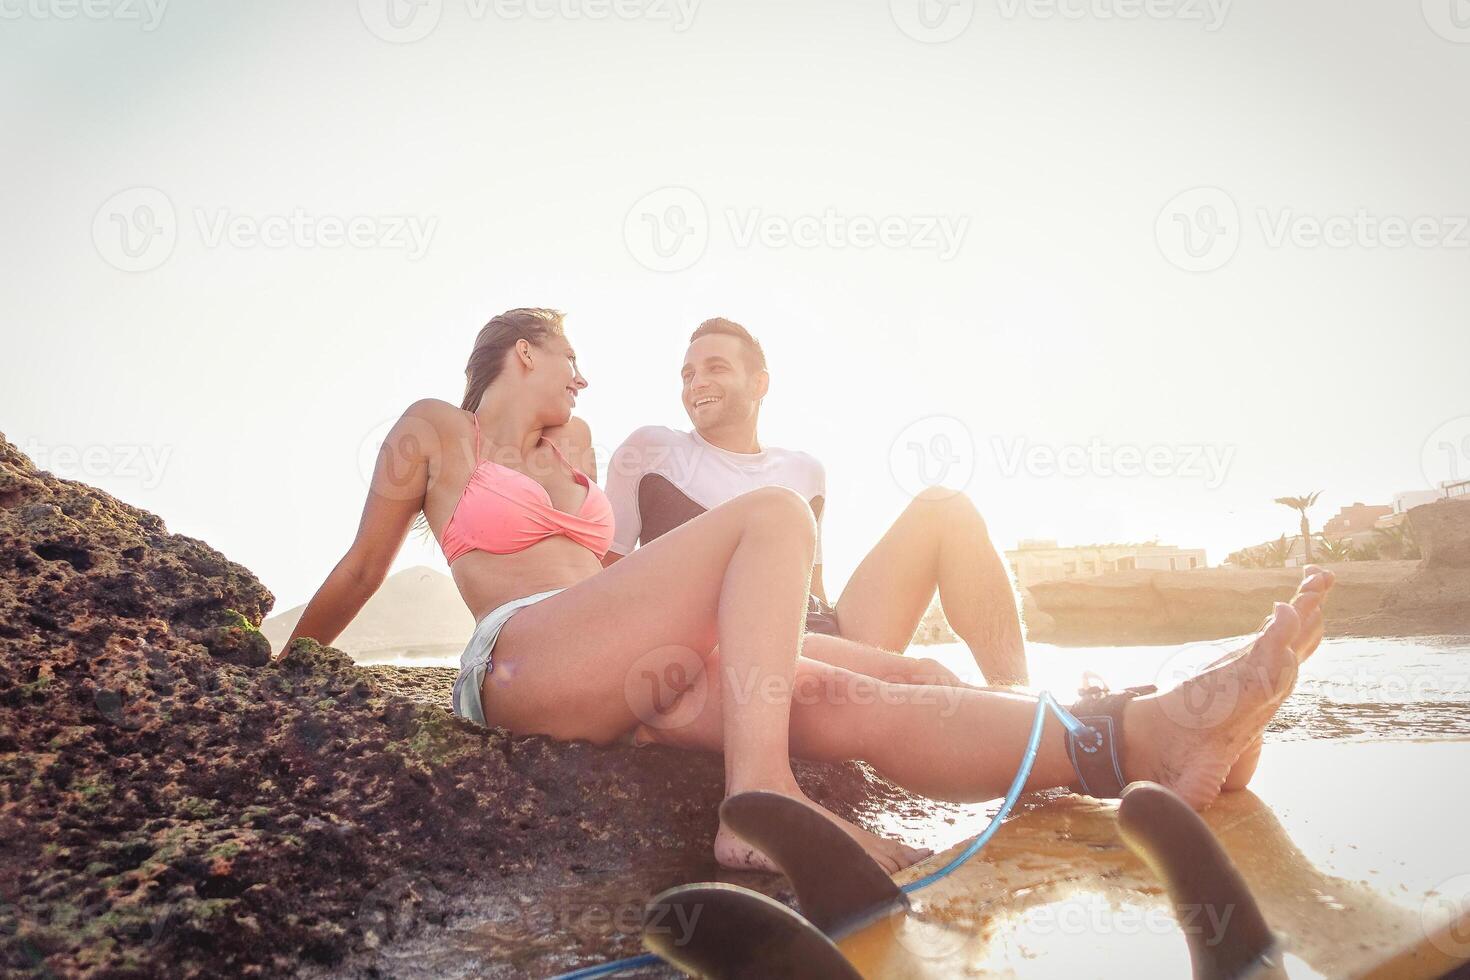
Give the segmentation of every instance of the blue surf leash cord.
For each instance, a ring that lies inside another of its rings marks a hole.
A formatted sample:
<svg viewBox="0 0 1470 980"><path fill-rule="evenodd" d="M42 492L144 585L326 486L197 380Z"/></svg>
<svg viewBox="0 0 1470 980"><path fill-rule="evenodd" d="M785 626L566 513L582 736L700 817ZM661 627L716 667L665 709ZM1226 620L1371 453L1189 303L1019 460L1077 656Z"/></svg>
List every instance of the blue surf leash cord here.
<svg viewBox="0 0 1470 980"><path fill-rule="evenodd" d="M1092 730L1057 703L1049 692L1043 691L1039 695L1027 746L1015 777L1000 807L982 832L959 854L942 868L904 886L900 889L907 894L932 885L952 873L972 858L986 845L1009 815L1029 778L1038 754L1047 710L1051 711L1068 732L1079 737ZM560 975L551 980L582 980L664 963L662 959L651 953L580 969Z"/></svg>

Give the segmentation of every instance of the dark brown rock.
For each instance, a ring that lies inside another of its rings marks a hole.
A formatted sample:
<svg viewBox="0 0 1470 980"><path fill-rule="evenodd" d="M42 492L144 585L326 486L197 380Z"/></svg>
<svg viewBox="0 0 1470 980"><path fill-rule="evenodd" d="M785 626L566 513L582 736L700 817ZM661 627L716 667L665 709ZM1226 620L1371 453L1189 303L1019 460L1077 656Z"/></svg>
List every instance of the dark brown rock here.
<svg viewBox="0 0 1470 980"><path fill-rule="evenodd" d="M1390 590L1379 607L1372 612L1343 624L1344 629L1357 635L1470 635L1470 499L1445 499L1411 509L1407 516L1413 538L1420 546L1423 557L1415 572Z"/></svg>
<svg viewBox="0 0 1470 980"><path fill-rule="evenodd" d="M250 573L198 541L169 533L159 519L83 485L42 473L0 436L0 868L0 973L98 977L272 975L311 971L434 975L440 925L473 915L488 921L453 966L486 976L549 973L637 949L635 912L647 894L706 873L723 777L719 758L658 748L597 747L474 729L446 711L452 671L359 668L341 652L303 640L273 664L257 628L274 599ZM797 775L813 796L860 823L878 809L914 814L921 805L856 765L800 766ZM632 910L620 927L586 926L587 910Z"/></svg>

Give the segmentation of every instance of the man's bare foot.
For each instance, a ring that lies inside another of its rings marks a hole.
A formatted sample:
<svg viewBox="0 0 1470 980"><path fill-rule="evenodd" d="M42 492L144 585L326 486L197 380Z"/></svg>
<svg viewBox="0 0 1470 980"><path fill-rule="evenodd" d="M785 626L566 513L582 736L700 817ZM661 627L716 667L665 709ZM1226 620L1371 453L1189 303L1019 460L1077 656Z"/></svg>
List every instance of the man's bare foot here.
<svg viewBox="0 0 1470 980"><path fill-rule="evenodd" d="M1316 650L1320 644L1325 628L1324 609L1327 595L1335 584L1335 573L1315 565L1309 565L1304 569L1303 580L1293 601L1294 609L1302 595L1307 592L1316 591L1322 593L1315 615L1304 618L1302 630L1293 646L1299 663L1304 663ZM1253 776L1259 762L1263 744L1262 736L1258 735L1248 747L1230 771L1222 788L1226 791L1236 791L1245 788Z"/></svg>
<svg viewBox="0 0 1470 980"><path fill-rule="evenodd" d="M1216 799L1233 767L1261 733L1295 683L1299 661L1293 648L1314 616L1319 616L1323 591L1315 590L1300 592L1292 604L1277 603L1268 627L1249 649L1231 655L1170 691L1135 699L1128 705L1124 718L1126 738L1123 764L1128 781L1151 780L1170 788L1195 809L1203 809Z"/></svg>
<svg viewBox="0 0 1470 980"><path fill-rule="evenodd" d="M864 849L887 873L892 874L929 856L933 851L909 847L900 842L878 837L833 814L809 799L797 788L777 791L801 802L825 816L860 844ZM714 853L719 864L732 869L765 871L779 873L780 869L764 854L749 844L724 825L722 821L714 843Z"/></svg>

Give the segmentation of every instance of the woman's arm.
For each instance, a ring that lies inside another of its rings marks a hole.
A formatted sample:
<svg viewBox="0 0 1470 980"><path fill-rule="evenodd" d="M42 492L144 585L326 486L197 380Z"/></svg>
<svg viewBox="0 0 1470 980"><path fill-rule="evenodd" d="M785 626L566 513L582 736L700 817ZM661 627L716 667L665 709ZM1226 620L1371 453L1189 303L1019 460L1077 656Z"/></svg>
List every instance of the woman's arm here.
<svg viewBox="0 0 1470 980"><path fill-rule="evenodd" d="M362 517L353 543L308 604L281 653L298 637L309 637L323 644L332 644L381 585L418 514L423 510L431 461L442 440L435 422L447 404L429 401L412 405L389 432L379 453Z"/></svg>

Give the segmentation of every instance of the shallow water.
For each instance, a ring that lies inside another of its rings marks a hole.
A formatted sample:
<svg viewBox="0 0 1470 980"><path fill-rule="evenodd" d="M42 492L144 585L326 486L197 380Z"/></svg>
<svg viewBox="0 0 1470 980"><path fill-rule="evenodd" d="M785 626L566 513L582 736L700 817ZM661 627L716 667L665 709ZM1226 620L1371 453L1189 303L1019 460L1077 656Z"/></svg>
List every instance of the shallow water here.
<svg viewBox="0 0 1470 980"><path fill-rule="evenodd" d="M1268 741L1305 739L1470 738L1470 637L1328 638L1302 668L1296 690L1269 729ZM1241 648L1249 638L1235 638L1174 646L1062 647L1039 643L1027 645L1033 687L1052 691L1064 704L1070 701L1089 670L1115 689L1144 683L1168 688L1225 653ZM982 676L967 647L956 643L911 648L910 655L936 658L968 682L983 683ZM458 667L458 653L433 656L390 656L358 659L363 664Z"/></svg>
<svg viewBox="0 0 1470 980"><path fill-rule="evenodd" d="M1317 652L1302 666L1296 688L1268 731L1268 741L1311 739L1348 740L1470 738L1470 638L1461 636L1405 638L1337 638L1324 640ZM1052 691L1066 704L1088 670L1094 672L1115 689L1144 683L1168 689L1225 653L1240 649L1249 637L1170 646L1083 648L1030 644L1028 660L1034 686ZM918 648L967 679L978 682L981 676L967 648L957 643Z"/></svg>

